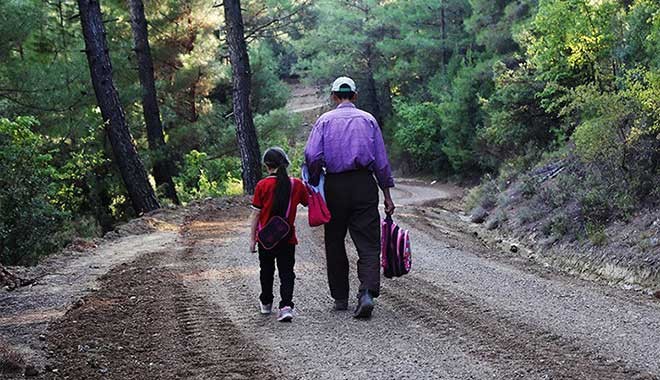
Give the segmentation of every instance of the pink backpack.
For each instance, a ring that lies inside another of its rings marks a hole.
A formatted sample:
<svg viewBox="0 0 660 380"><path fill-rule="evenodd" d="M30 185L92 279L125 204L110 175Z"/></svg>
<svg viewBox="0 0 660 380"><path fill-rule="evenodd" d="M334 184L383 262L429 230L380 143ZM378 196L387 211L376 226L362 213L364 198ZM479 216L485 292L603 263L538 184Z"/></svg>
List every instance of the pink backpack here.
<svg viewBox="0 0 660 380"><path fill-rule="evenodd" d="M382 223L381 248L381 263L385 278L399 277L409 273L411 266L411 248L409 231L401 228L393 222L391 215L388 215Z"/></svg>

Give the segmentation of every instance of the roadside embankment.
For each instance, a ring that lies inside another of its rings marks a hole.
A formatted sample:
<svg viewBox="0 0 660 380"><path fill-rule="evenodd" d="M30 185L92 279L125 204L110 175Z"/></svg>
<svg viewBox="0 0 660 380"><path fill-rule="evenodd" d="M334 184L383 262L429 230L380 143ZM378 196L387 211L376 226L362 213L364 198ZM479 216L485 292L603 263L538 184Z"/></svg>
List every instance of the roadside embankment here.
<svg viewBox="0 0 660 380"><path fill-rule="evenodd" d="M597 191L582 184L571 162L557 161L536 168L526 173L485 180L478 188L473 189L466 198L466 209L472 222L476 224L481 236L505 250L586 279L604 281L608 284L659 295L660 287L660 209L650 202L637 207L629 207L621 211L618 194Z"/></svg>

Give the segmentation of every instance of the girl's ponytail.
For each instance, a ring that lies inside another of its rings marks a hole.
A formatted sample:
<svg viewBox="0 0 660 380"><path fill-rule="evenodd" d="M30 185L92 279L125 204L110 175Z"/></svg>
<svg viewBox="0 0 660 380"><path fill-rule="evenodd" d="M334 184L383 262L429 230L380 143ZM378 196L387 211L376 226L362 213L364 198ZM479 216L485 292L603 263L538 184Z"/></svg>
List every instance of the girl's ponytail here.
<svg viewBox="0 0 660 380"><path fill-rule="evenodd" d="M276 174L276 185L272 215L275 216L285 217L290 202L291 184L287 169L289 162L288 158L284 150L278 147L274 147L267 150L264 155L263 161L266 166L272 169L277 169Z"/></svg>

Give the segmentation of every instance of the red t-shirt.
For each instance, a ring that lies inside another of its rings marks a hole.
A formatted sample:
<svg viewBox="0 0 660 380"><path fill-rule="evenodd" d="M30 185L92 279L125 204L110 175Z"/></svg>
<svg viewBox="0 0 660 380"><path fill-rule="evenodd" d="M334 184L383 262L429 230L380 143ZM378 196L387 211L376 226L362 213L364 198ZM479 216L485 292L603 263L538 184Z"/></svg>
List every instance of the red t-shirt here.
<svg viewBox="0 0 660 380"><path fill-rule="evenodd" d="M261 230L262 226L266 225L272 216L271 214L274 201L276 182L276 176L270 176L259 181L255 189L252 205L261 211L257 230ZM304 184L298 179L293 179L292 183L291 202L288 220L291 227L291 236L289 240L289 244L297 244L298 242L295 232L295 221L297 205L301 203L304 207L308 205L308 195Z"/></svg>

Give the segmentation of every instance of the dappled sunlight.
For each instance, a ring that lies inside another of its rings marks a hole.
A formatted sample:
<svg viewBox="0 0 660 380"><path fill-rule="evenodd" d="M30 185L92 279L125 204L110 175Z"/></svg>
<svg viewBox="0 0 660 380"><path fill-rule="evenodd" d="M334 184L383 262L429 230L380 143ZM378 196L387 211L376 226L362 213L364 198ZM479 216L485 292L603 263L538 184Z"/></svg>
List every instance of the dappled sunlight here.
<svg viewBox="0 0 660 380"><path fill-rule="evenodd" d="M218 238L230 234L237 235L235 234L245 232L249 225L245 222L229 221L195 221L187 226L186 230L186 234L194 236L199 240Z"/></svg>
<svg viewBox="0 0 660 380"><path fill-rule="evenodd" d="M185 281L196 281L219 280L224 281L242 279L248 277L252 277L256 276L259 270L255 262L255 265L247 267L236 268L213 269L194 271L194 272L178 274L179 278Z"/></svg>
<svg viewBox="0 0 660 380"><path fill-rule="evenodd" d="M38 323L44 323L49 322L64 315L67 309L46 309L44 310L38 310L27 313L22 313L19 315L6 316L0 317L0 326L9 326L28 325Z"/></svg>

